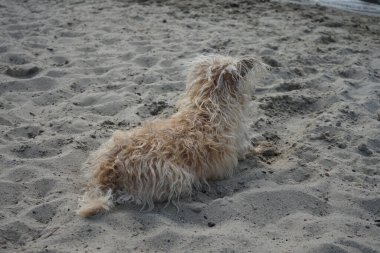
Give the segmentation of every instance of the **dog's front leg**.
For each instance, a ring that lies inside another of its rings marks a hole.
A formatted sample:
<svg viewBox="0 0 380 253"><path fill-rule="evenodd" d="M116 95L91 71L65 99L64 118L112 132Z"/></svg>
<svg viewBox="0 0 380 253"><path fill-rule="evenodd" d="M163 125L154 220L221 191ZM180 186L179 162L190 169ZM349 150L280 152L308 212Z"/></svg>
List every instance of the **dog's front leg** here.
<svg viewBox="0 0 380 253"><path fill-rule="evenodd" d="M247 128L248 127L242 124L242 126L238 129L237 136L237 142L236 140L237 145L238 159L241 160L245 159L247 155L251 153L253 147L249 139Z"/></svg>

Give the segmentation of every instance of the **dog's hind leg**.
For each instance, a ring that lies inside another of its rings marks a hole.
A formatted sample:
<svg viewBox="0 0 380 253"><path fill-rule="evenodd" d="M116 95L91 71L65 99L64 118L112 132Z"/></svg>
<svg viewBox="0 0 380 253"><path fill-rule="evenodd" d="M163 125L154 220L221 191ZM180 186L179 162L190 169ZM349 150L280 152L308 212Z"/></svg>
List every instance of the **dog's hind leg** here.
<svg viewBox="0 0 380 253"><path fill-rule="evenodd" d="M81 200L81 206L77 213L84 217L92 216L109 210L113 205L113 191L118 188L118 180L120 172L118 166L120 166L120 161L116 158L127 142L127 135L121 131L116 131L110 139L110 140L101 146L101 148L92 154L87 161L85 167L87 176L89 180L87 190Z"/></svg>
<svg viewBox="0 0 380 253"><path fill-rule="evenodd" d="M109 140L102 145L99 149L91 154L85 163L83 169L86 176L89 179L95 175L100 170L108 163L112 163L123 148L127 145L128 137L127 133L122 131L116 131Z"/></svg>
<svg viewBox="0 0 380 253"><path fill-rule="evenodd" d="M84 195L81 202L81 207L78 212L78 214L84 217L92 216L101 213L108 211L114 204L113 193L118 190L122 188L122 184L121 180L123 177L122 173L122 169L123 163L116 157L112 160L103 162L99 166L94 172L90 182L89 181L88 189Z"/></svg>

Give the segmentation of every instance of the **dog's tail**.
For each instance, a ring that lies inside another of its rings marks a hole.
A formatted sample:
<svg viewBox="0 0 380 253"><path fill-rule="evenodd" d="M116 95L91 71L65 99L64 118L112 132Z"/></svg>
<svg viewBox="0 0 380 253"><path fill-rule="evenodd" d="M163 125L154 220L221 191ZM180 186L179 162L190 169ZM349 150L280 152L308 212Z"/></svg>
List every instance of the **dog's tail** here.
<svg viewBox="0 0 380 253"><path fill-rule="evenodd" d="M97 188L93 189L90 189L92 190L86 192L80 201L80 207L78 211L77 210L77 214L83 217L88 217L104 213L110 210L114 205L112 190L110 189L107 191L103 191Z"/></svg>

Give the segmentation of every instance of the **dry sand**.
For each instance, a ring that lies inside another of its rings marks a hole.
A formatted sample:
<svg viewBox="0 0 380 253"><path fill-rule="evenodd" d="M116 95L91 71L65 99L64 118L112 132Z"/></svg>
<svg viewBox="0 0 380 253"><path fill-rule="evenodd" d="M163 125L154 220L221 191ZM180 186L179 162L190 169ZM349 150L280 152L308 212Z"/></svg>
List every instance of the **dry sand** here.
<svg viewBox="0 0 380 253"><path fill-rule="evenodd" d="M73 1L24 1L2 0L0 7L0 252L296 252L379 252L380 242L380 19L329 9L272 3L268 1L158 1ZM119 206L109 214L91 219L80 218L75 212L82 185L80 167L90 151L95 149L116 129L130 129L145 120L170 115L178 97L184 89L185 64L199 54L258 55L273 68L268 77L258 84L250 106L250 134L254 144L265 139L278 148L259 157L251 157L241 162L232 178L210 184L210 188L194 194L193 200L181 200L179 207L158 205L152 212L140 212L137 206Z"/></svg>

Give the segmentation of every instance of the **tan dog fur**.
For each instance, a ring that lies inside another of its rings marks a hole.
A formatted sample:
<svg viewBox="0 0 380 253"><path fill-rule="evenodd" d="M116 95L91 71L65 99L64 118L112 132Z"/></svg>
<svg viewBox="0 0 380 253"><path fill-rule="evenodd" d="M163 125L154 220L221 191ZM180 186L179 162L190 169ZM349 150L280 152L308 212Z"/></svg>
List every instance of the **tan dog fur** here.
<svg viewBox="0 0 380 253"><path fill-rule="evenodd" d="M102 145L100 149L90 156L86 164L87 169L90 174L89 187L82 200L82 205L77 213L85 218L108 210L114 205L116 194L124 201L147 205L152 208L155 201L169 201L185 195L190 195L194 186L207 181L221 179L231 176L238 162L238 158L243 157L250 147L244 119L253 84L253 69L262 69L263 65L254 58L242 58L238 59L224 56L203 57L196 61L188 76L185 94L178 104L178 112L167 119L159 119L143 124L143 126L126 132L116 131L108 142Z"/></svg>

